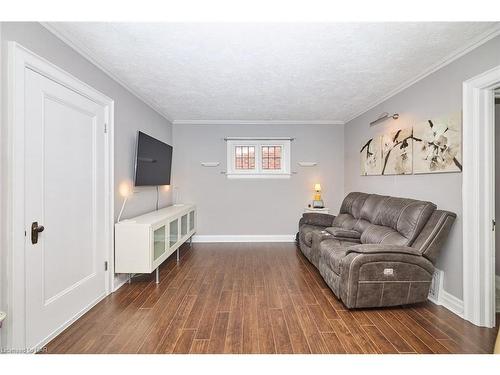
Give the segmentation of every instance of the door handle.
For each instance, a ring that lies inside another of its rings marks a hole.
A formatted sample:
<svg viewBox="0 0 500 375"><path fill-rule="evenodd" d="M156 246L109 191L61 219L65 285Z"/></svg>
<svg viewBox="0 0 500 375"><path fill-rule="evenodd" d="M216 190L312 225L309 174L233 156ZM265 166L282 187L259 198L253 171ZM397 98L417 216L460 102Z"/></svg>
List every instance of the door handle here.
<svg viewBox="0 0 500 375"><path fill-rule="evenodd" d="M31 226L31 240L32 244L36 244L38 241L38 234L44 231L44 227L45 226L41 225L39 227L38 222L33 222Z"/></svg>

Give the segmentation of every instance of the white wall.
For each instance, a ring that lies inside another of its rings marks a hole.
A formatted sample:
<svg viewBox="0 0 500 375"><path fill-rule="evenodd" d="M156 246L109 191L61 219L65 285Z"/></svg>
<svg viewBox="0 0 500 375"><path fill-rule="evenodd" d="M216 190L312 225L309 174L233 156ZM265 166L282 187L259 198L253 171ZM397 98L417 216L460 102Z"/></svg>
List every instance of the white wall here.
<svg viewBox="0 0 500 375"><path fill-rule="evenodd" d="M168 143L172 143L172 127L168 121L83 57L61 41L39 24L31 22L25 23L17 23L5 22L1 24L2 73L6 72L6 57L7 41L15 41L60 67L111 98L115 100L115 218L117 217L122 201L118 193L120 183L133 180L133 175L136 132L141 130ZM156 190L152 188L142 188L129 201L124 217L134 216L154 209L156 204ZM1 254L1 277L2 293L5 293L5 257ZM171 192L162 191L160 202L162 206L171 203ZM1 140L5 140L5 129L6 121L5 110L2 116ZM6 94L6 79L1 79L2 94L5 100ZM0 309L7 311L3 298L0 302ZM2 167L5 162L5 153L2 151ZM1 251L5 251L4 242ZM0 240L5 236L2 232Z"/></svg>
<svg viewBox="0 0 500 375"><path fill-rule="evenodd" d="M419 121L456 112L462 110L462 82L472 77L500 64L500 37L497 37L460 58L348 123L345 127L345 191L361 191L421 199L433 201L439 208L455 212L458 216L450 235L437 263L437 267L445 271L444 289L461 300L463 293L462 250L462 173L456 173L400 176L359 176L359 151L364 141L375 135L381 134L395 127L409 127ZM396 121L392 120L371 128L368 123L372 121L382 112L398 112L401 118Z"/></svg>
<svg viewBox="0 0 500 375"><path fill-rule="evenodd" d="M291 125L287 126L245 125L174 125L174 167L173 180L174 190L179 192L181 201L197 203L198 207L198 235L287 235L296 233L299 219L305 206L312 200L314 183L318 182L322 185L325 204L334 212L338 212L344 193L343 126L309 126ZM291 170L298 172L289 179L250 179L242 180L228 179L220 172L226 169L226 144L223 138L227 136L288 136L296 138L291 144ZM200 166L202 161L220 161L222 166L216 168ZM298 167L297 161L315 161L319 163L316 167Z"/></svg>

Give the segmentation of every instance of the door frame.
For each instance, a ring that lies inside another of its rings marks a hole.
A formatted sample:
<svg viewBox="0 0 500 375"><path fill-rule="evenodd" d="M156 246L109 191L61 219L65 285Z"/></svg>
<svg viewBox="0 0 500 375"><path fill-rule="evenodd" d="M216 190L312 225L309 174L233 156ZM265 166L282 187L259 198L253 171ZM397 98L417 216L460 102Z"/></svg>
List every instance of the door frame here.
<svg viewBox="0 0 500 375"><path fill-rule="evenodd" d="M6 187L7 191L6 224L6 279L10 281L6 289L7 317L4 323L6 341L5 346L12 349L27 350L34 349L26 347L25 281L25 227L24 208L25 204L24 189L24 146L25 142L24 131L24 70L28 68L103 106L105 110L106 134L104 182L105 216L105 232L108 268L105 280L106 296L113 290L114 260L113 252L114 242L113 230L114 226L114 101L55 65L25 48L16 42L8 42L8 57L7 123L7 157L6 164L7 170ZM81 316L99 301L95 301L68 321L51 336L38 345L42 346Z"/></svg>
<svg viewBox="0 0 500 375"><path fill-rule="evenodd" d="M495 273L494 269L495 243L495 235L493 223L495 219L495 148L494 91L500 87L500 65L468 80L463 83L463 160L462 193L463 215L463 288L464 318L477 326L495 327Z"/></svg>

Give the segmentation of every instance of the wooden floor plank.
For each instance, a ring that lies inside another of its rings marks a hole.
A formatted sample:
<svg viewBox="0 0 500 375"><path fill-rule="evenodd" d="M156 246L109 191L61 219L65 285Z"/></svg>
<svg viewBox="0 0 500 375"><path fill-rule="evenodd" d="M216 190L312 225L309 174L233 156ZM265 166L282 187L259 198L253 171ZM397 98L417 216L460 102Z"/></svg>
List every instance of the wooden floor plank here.
<svg viewBox="0 0 500 375"><path fill-rule="evenodd" d="M255 290L253 290L254 294L252 295L243 295L243 333L242 352L245 353L254 354L259 353L259 337L258 333L257 310L257 297L255 294Z"/></svg>
<svg viewBox="0 0 500 375"><path fill-rule="evenodd" d="M377 354L377 348L372 341L366 331L362 329L358 322L354 317L350 311L339 311L339 315L348 328L360 347L362 348L364 353L371 354Z"/></svg>
<svg viewBox="0 0 500 375"><path fill-rule="evenodd" d="M411 329L404 324L398 319L389 311L385 310L377 313L380 317L384 319L387 323L389 325L419 354L431 354L434 352L411 331Z"/></svg>
<svg viewBox="0 0 500 375"><path fill-rule="evenodd" d="M366 325L362 327L362 328L368 335L377 348L377 352L384 354L397 354L398 352L394 346L387 339L377 327L372 325Z"/></svg>
<svg viewBox="0 0 500 375"><path fill-rule="evenodd" d="M153 275L140 275L104 299L45 346L48 353L249 353L491 353L498 328L492 329L476 327L442 307L429 302L405 307L348 310L327 286L314 266L307 261L295 244L279 243L208 243L181 247L181 261L176 263L175 254L160 266L160 283L156 285Z"/></svg>
<svg viewBox="0 0 500 375"><path fill-rule="evenodd" d="M220 312L216 314L214 324L213 330L213 334L208 346L208 353L219 354L224 352L226 335L229 318L229 312Z"/></svg>
<svg viewBox="0 0 500 375"><path fill-rule="evenodd" d="M292 346L293 352L296 354L307 354L312 353L308 343L296 312L294 305L290 296L287 290L284 289L280 291L280 299L283 307L283 311L289 334Z"/></svg>
<svg viewBox="0 0 500 375"><path fill-rule="evenodd" d="M194 339L192 343L191 347L189 351L190 354L206 354L208 351L209 340L204 340Z"/></svg>
<svg viewBox="0 0 500 375"><path fill-rule="evenodd" d="M282 309L270 309L270 315L271 325L276 346L277 353L282 354L289 354L293 353L292 346L289 335L288 330L285 319Z"/></svg>
<svg viewBox="0 0 500 375"><path fill-rule="evenodd" d="M189 353L191 348L194 337L196 333L196 330L192 329L183 329L173 349L172 353L178 354L182 354Z"/></svg>

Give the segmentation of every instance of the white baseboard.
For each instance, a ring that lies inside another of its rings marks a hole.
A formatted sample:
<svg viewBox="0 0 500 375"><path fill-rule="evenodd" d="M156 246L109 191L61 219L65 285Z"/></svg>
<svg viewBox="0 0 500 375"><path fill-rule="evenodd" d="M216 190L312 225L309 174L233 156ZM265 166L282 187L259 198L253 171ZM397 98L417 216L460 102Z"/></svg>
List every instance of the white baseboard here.
<svg viewBox="0 0 500 375"><path fill-rule="evenodd" d="M442 291L440 299L442 303L442 306L446 308L457 315L461 317L463 317L464 308L464 304L462 300L443 290Z"/></svg>
<svg viewBox="0 0 500 375"><path fill-rule="evenodd" d="M433 282L431 286L431 290L427 299L435 304L442 306L449 310L453 313L463 318L464 306L463 301L444 290L444 272L436 268L435 269L433 277ZM432 291L434 290L434 296Z"/></svg>
<svg viewBox="0 0 500 375"><path fill-rule="evenodd" d="M295 234L291 234L287 235L193 235L193 242L198 243L204 243L231 242L295 242Z"/></svg>
<svg viewBox="0 0 500 375"><path fill-rule="evenodd" d="M439 305L444 307L453 313L462 318L463 318L464 305L462 300L454 296L443 289L439 290L439 296L438 301L434 298L429 297L428 299L435 304Z"/></svg>

